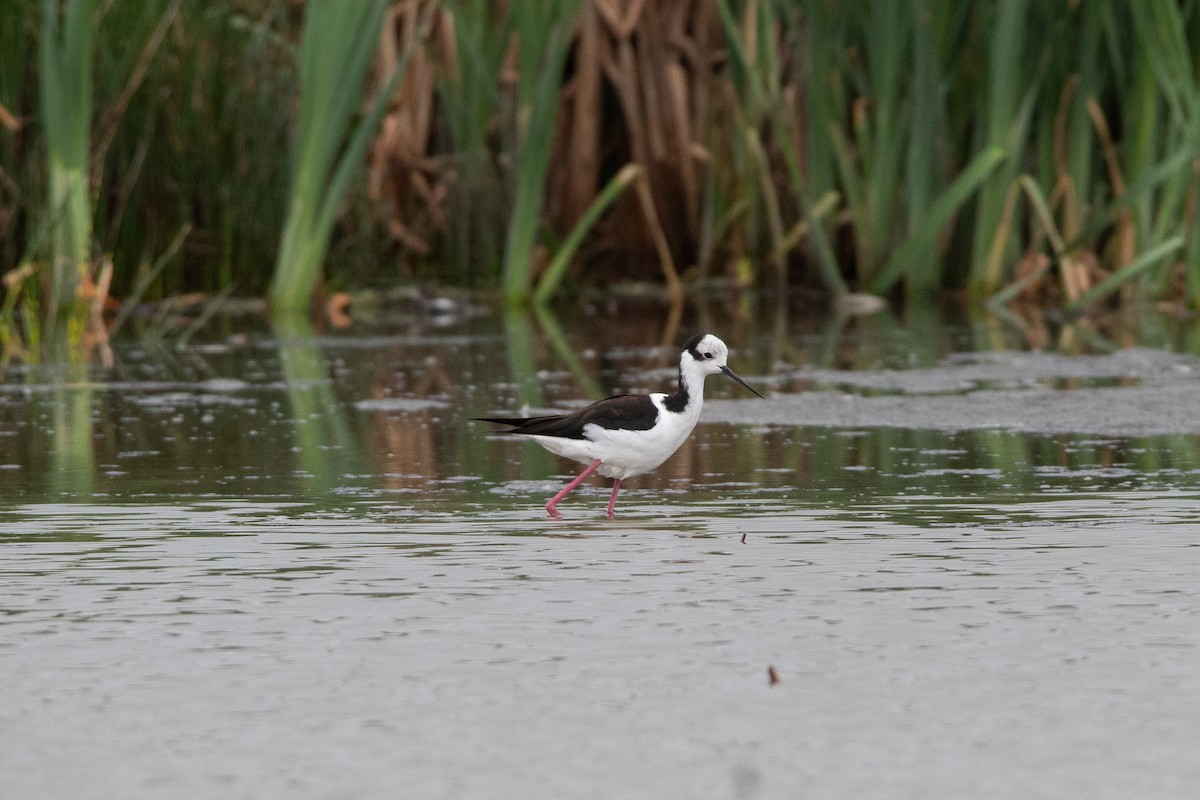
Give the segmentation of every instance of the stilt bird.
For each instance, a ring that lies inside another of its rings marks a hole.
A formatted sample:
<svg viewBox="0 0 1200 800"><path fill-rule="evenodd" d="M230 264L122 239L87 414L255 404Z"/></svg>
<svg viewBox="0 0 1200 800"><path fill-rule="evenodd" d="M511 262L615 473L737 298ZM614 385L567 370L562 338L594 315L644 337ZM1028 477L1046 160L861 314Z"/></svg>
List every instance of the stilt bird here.
<svg viewBox="0 0 1200 800"><path fill-rule="evenodd" d="M560 517L556 504L594 472L615 479L606 515L612 519L621 481L654 470L673 454L694 429L701 412L705 377L722 372L758 396L763 397L727 366L728 349L724 342L712 334L695 335L686 342L680 357L678 388L674 393L631 394L612 396L569 414L524 418L476 418L481 421L511 426L507 432L528 436L551 452L587 465L584 470L546 503L546 509L551 516Z"/></svg>

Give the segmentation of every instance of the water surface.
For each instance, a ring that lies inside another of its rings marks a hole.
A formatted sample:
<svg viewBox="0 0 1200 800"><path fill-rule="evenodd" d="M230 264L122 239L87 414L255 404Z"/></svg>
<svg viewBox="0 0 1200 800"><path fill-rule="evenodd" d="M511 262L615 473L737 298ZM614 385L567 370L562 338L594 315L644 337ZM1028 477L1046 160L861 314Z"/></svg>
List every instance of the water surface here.
<svg viewBox="0 0 1200 800"><path fill-rule="evenodd" d="M1197 362L1189 350L1160 341L1067 357L954 327L933 336L900 328L838 335L791 325L765 332L724 322L735 369L771 394L764 402L713 378L703 427L661 471L627 483L615 522L602 518L608 489L595 480L563 502L564 520L547 520L540 506L574 469L529 444L489 435L470 415L568 404L611 391L659 388L671 380L673 351L656 347L658 323L643 321L596 348L600 321L578 320L566 345L539 324L486 317L318 336L299 331L213 337L182 352L129 344L111 371L65 368L10 371L0 395L0 775L10 797L596 797L665 798L1185 797L1200 781L1193 736L1200 722L1200 462L1188 404ZM1142 393L1148 410L1140 422L1126 410Z"/></svg>

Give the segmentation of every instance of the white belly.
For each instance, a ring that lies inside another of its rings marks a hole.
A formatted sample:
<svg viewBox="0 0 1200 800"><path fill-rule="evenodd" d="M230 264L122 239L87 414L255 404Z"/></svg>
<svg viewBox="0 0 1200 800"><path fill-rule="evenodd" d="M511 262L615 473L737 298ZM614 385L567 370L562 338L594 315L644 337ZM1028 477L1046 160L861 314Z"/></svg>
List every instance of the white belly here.
<svg viewBox="0 0 1200 800"><path fill-rule="evenodd" d="M535 435L530 437L555 454L586 464L599 460L601 464L596 471L606 477L624 479L646 473L658 467L679 448L693 430L699 417L700 403L693 401L683 413L673 413L661 408L662 394L653 394L651 399L659 409L658 423L651 429L638 431L607 429L593 424L584 427L584 440Z"/></svg>

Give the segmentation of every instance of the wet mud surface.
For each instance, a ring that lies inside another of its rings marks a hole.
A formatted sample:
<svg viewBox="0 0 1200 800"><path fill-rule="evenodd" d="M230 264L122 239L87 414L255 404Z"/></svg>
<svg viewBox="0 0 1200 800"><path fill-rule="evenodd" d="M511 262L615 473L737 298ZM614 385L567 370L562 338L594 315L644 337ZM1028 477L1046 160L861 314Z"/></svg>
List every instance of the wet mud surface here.
<svg viewBox="0 0 1200 800"><path fill-rule="evenodd" d="M1127 350L1108 356L1065 357L1053 354L1020 353L974 355L954 358L937 367L902 371L842 372L827 370L802 370L789 377L813 383L812 391L771 397L765 404L713 402L710 419L731 423L778 425L798 424L847 428L880 427L944 430L999 429L1035 433L1081 433L1120 437L1200 433L1200 362L1193 357L1152 350Z"/></svg>

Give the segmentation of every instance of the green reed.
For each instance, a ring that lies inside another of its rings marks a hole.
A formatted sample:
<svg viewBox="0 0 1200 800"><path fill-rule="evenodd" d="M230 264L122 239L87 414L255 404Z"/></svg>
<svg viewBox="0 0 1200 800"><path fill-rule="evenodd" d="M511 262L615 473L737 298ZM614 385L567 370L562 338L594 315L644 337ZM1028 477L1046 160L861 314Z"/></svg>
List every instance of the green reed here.
<svg viewBox="0 0 1200 800"><path fill-rule="evenodd" d="M310 0L305 10L304 32L300 44L300 105L289 205L270 291L271 304L278 310L306 310L316 289L336 218L390 95L402 73L403 63L392 75L366 115L356 120L361 93L349 89L363 85L388 4L381 2L343 4L332 0Z"/></svg>
<svg viewBox="0 0 1200 800"><path fill-rule="evenodd" d="M193 291L216 292L236 281L241 290L261 294L267 290L285 216L290 171L288 142L294 119L296 67L289 3L284 0L260 0L251 4L232 0L184 0L177 24L171 25L138 90L133 94L105 157L98 214L105 222L99 234L105 251L121 254L113 291L122 298L131 296L137 286L148 300ZM144 3L114 3L103 25L100 93L106 108L114 102L122 86L109 73L132 69L140 55L139 43L151 35L169 4L164 0L148 0ZM185 226L191 228L185 246L166 264L157 263Z"/></svg>
<svg viewBox="0 0 1200 800"><path fill-rule="evenodd" d="M514 155L513 205L509 218L502 270L502 288L505 299L511 303L530 299L536 263L534 259L538 231L542 223L545 179L549 168L558 107L563 66L569 50L571 28L580 0L515 0L509 11L518 43L518 74L514 125L511 131L510 153Z"/></svg>
<svg viewBox="0 0 1200 800"><path fill-rule="evenodd" d="M619 219L645 223L680 261L679 273L699 280L714 273L778 290L815 283L833 296L861 290L919 304L947 289L965 289L975 301L1032 300L1076 311L1133 297L1176 298L1200 306L1200 180L1192 162L1200 149L1199 0L1147 0L1135 4L928 0L835 3L830 0L728 0L686 8L695 17L676 31L697 37L638 63L634 83L659 89L684 81L685 114L642 97L636 113L671 118L659 127L633 124L616 47L581 48L582 0L451 0L427 6L439 21L425 51L436 119L419 169L446 208L402 218L431 251L401 253L386 234L387 207L373 207L354 181L381 107L363 103L364 91L396 76L366 77L388 3L270 0L147 0L143 3L0 0L0 66L0 272L14 275L3 305L10 328L23 308L69 307L93 253L112 253L114 295L153 298L192 291L270 293L279 306L304 306L322 269L336 282L394 281L396 259L405 273L453 283L498 284L508 299L557 296L572 262L625 245ZM594 120L593 140L603 142L590 211L579 228L549 207L553 189L583 161L564 146L562 108L571 106L577 75L600 75L602 104L566 121ZM631 139L686 119L689 148L671 145L640 163ZM616 173L628 162L647 178L614 202ZM627 271L633 279L659 279L662 248ZM667 26L673 17L649 6L630 24ZM662 176L695 174L685 203ZM652 196L666 225L628 210ZM37 273L13 272L23 264L45 264L46 296ZM600 23L600 41L618 42L612 21ZM672 201L692 218L668 220Z"/></svg>
<svg viewBox="0 0 1200 800"><path fill-rule="evenodd" d="M543 272L532 295L534 302L539 305L544 305L554 296L565 275L569 264L584 237L596 222L599 217L631 184L640 179L643 173L640 167L630 164L620 170L603 188L559 246Z"/></svg>
<svg viewBox="0 0 1200 800"><path fill-rule="evenodd" d="M834 189L843 199L838 227L825 229L852 248L838 250L839 270L852 286L883 295L901 285L912 302L965 281L975 298L1017 296L1016 271L1021 258L1045 248L1052 266L1037 277L1057 284L1058 303L1076 310L1130 284L1157 298L1169 293L1172 279L1182 268L1191 302L1200 300L1200 185L1183 160L1200 147L1200 83L1189 44L1200 31L1200 3L1163 0L1128 6L1112 4L956 3L945 0L837 5L815 0L803 4L771 3L774 18L797 20L782 37L792 60L805 64L804 172L808 195ZM734 65L745 70L751 24L725 25ZM813 236L807 265L827 276L828 243ZM738 98L750 117L764 93L752 86ZM760 13L764 4L746 3L746 14ZM1021 288L1037 284L1023 275Z"/></svg>
<svg viewBox="0 0 1200 800"><path fill-rule="evenodd" d="M508 209L504 181L497 167L491 141L491 132L502 107L501 88L497 79L509 44L510 24L507 17L494 19L494 4L488 0L447 0L455 22L453 30L457 61L442 77L438 91L451 144L451 160L458 178L450 184L453 195L451 206L457 222L447 238L441 273L458 282L492 283L497 279L502 261Z"/></svg>
<svg viewBox="0 0 1200 800"><path fill-rule="evenodd" d="M800 24L787 25L783 37L777 39L777 10L769 3L749 3L738 18L731 4L723 0L718 5L733 67L729 78L736 90L729 93L737 99L731 110L732 130L717 125L712 138L718 148L728 147L732 170L714 170L716 178L709 188L713 205L725 208L725 214L708 228L707 237L717 239L715 226L728 235L736 217L740 217L740 238L746 251L739 262L761 261L770 264L777 291L786 287L787 257L800 241L808 239L816 270L826 289L836 297L849 291L826 235L824 217L831 202L838 203L831 172L824 171L812 154L815 150L829 151L818 143L826 139L806 127L786 97L796 89L797 70L785 67L786 55L808 50L812 40L805 40ZM808 138L810 151L807 166L798 144ZM795 14L783 14L784 20L797 23ZM814 92L814 97L826 98L828 93ZM782 174L778 174L775 164L782 164Z"/></svg>
<svg viewBox="0 0 1200 800"><path fill-rule="evenodd" d="M93 100L93 59L95 46L96 0L66 0L60 13L58 0L43 0L39 50L39 86L40 116L46 143L48 251L50 271L47 313L51 319L62 319L77 308L77 289L91 259L92 208L89 186L89 153ZM50 325L46 330L52 334L58 326Z"/></svg>
<svg viewBox="0 0 1200 800"><path fill-rule="evenodd" d="M1200 149L1200 84L1197 77L1193 43L1200 31L1196 21L1197 3L1170 3L1163 0L1152 0L1137 7L1133 20L1142 62L1140 72L1146 72L1144 64L1149 63L1154 79L1153 86L1139 86L1142 92L1158 94L1156 105L1163 111L1143 117L1126 116L1124 122L1131 126L1138 160L1131 165L1134 180L1175 151L1197 153ZM1139 249L1161 246L1175 233L1183 232L1187 239L1184 266L1188 299L1193 306L1200 302L1200 231L1195 208L1200 185L1195 167L1189 164L1170 175L1140 206L1138 215ZM1148 273L1148 289L1152 296L1162 295L1173 273L1169 269ZM1142 101L1146 106L1152 102L1148 97ZM1152 105L1148 111L1160 110Z"/></svg>
<svg viewBox="0 0 1200 800"><path fill-rule="evenodd" d="M92 3L90 13L68 3L48 4L62 10L43 14L44 4L0 0L0 102L17 122L11 129L0 111L0 274L5 274L0 329L8 354L34 358L40 339L54 337L63 329L42 291L56 291L69 308L67 334L77 337L85 305L70 283L86 273L92 253L113 255L112 295L123 300L152 299L197 289L213 291L232 283L233 263L239 264L238 285L260 293L278 238L286 182L287 97L292 93L286 39L286 0L253 3L257 18L245 17L237 0L148 0L142 3ZM63 60L75 76L91 62L91 112L79 101L63 102L62 87L81 83L61 80ZM70 183L54 176L83 176L87 189L68 202L50 195ZM80 251L74 269L67 269L68 258L50 255L55 246ZM91 60L69 52L90 38L94 56ZM71 20L87 16L87 33L71 28ZM79 141L85 137L87 164L80 169ZM64 171L62 153L71 153L72 169ZM180 233L195 231L180 248ZM86 240L86 251L66 241ZM47 279L57 263L58 281ZM51 324L43 338L43 314Z"/></svg>
<svg viewBox="0 0 1200 800"><path fill-rule="evenodd" d="M805 230L809 240L809 262L828 290L838 295L852 288L884 294L903 280L909 295L929 294L943 286L944 234L1003 159L1004 152L994 145L964 154L953 149L954 123L946 108L954 61L956 33L965 23L958 4L937 0L901 4L880 2L841 7L815 0L805 3L747 3L740 20L728 3L720 4L733 64L732 79L741 86L736 109L751 156L767 141L775 157L742 157L747 169L783 173L761 179L762 212L777 253L780 230ZM829 197L841 197L842 224L849 228L854 258L840 261L830 241L838 229L814 218L813 209ZM771 196L772 187L787 183L793 195L787 203ZM801 113L783 111L802 91L806 104ZM802 71L784 65L805 64Z"/></svg>
<svg viewBox="0 0 1200 800"><path fill-rule="evenodd" d="M487 283L498 281L507 303L519 303L532 298L539 262L537 254L544 223L544 190L551 159L565 61L569 51L573 26L581 0L520 0L502 7L480 0L449 0L446 5L454 20L456 56L438 88L452 142L455 174L453 207L458 224L450 233L448 250L453 257L447 267L469 279ZM510 46L516 46L517 68L514 84L501 78ZM543 299L563 276L559 268L551 281L540 284Z"/></svg>

